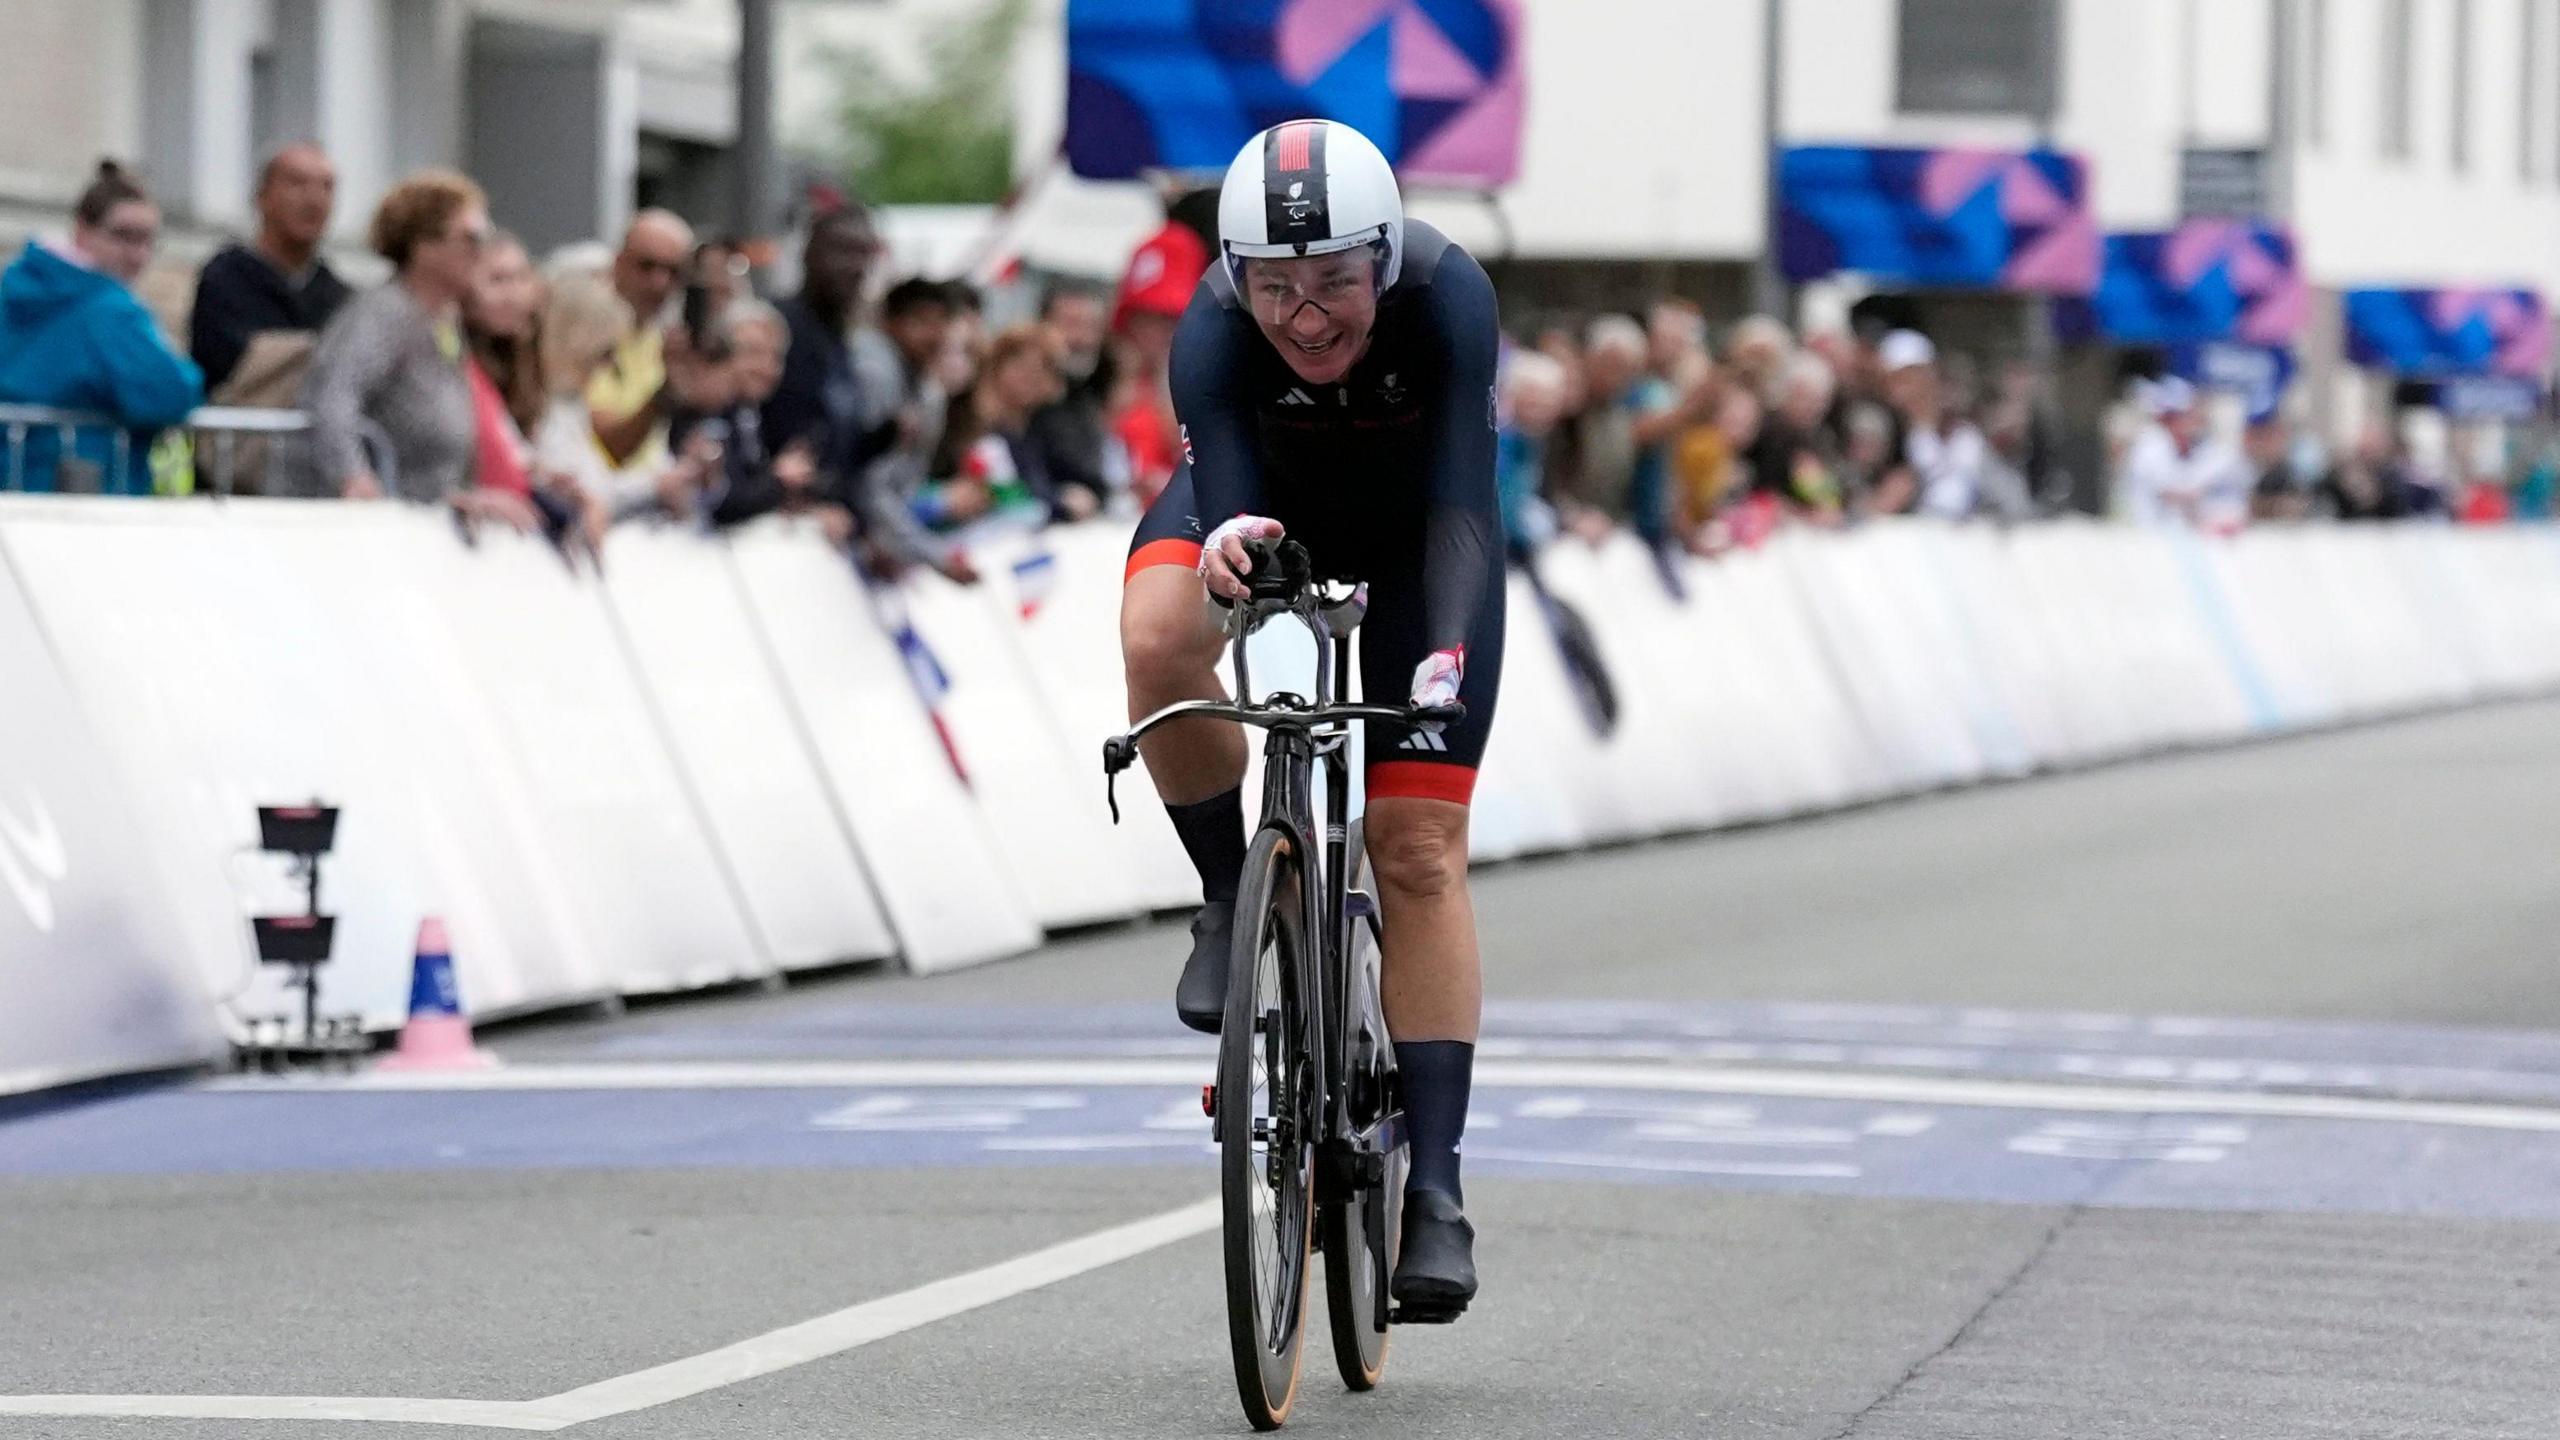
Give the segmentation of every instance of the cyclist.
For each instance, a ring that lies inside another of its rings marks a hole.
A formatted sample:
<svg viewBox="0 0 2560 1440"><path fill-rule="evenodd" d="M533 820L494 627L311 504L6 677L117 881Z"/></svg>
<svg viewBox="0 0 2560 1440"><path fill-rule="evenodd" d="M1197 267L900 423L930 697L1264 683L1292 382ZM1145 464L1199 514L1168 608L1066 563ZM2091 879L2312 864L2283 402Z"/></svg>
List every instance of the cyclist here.
<svg viewBox="0 0 2560 1440"><path fill-rule="evenodd" d="M1370 140L1341 123L1309 119L1278 125L1248 142L1227 171L1218 208L1219 250L1177 329L1169 375L1185 460L1139 527L1128 563L1121 626L1132 719L1185 699L1220 699L1221 628L1202 594L1241 599L1253 563L1245 542L1290 536L1307 547L1320 575L1363 580L1371 587L1361 646L1362 692L1375 700L1403 690L1417 706L1464 702L1464 719L1425 731L1378 725L1366 734L1366 838L1383 912L1382 986L1409 1125L1411 1165L1394 1295L1412 1318L1454 1319L1476 1292L1472 1228L1463 1214L1458 1162L1482 1000L1477 937L1466 881L1468 802L1494 710L1502 647L1504 589L1493 404L1499 337L1494 291L1478 262L1432 227L1405 219L1393 170ZM1142 743L1149 771L1202 881L1204 900L1175 999L1185 1024L1214 1032L1223 1012L1234 907L1247 840L1241 792L1246 750L1237 726L1197 720L1164 727Z"/></svg>

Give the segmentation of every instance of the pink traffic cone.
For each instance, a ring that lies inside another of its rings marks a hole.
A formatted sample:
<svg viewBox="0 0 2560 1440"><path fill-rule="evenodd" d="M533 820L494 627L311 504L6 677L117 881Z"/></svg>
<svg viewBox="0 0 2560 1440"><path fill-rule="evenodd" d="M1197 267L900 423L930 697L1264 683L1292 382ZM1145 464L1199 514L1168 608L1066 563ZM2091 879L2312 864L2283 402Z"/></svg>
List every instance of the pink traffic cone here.
<svg viewBox="0 0 2560 1440"><path fill-rule="evenodd" d="M380 1068L402 1070L449 1070L489 1068L499 1062L477 1048L459 995L446 928L440 919L429 917L422 922L417 939L410 1012L396 1051L380 1061Z"/></svg>

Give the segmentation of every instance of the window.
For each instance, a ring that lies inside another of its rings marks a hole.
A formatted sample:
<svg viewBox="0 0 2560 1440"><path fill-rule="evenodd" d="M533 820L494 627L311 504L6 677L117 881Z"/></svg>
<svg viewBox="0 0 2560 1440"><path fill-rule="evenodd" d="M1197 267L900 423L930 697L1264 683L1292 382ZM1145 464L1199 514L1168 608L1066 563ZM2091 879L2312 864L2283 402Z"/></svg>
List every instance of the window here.
<svg viewBox="0 0 2560 1440"><path fill-rule="evenodd" d="M2059 0L1900 0L1898 30L1897 106L1905 113L2052 115L2058 103Z"/></svg>
<svg viewBox="0 0 2560 1440"><path fill-rule="evenodd" d="M2466 171L2470 163L2473 72L2472 56L2476 0L2455 0L2452 67L2450 161L2455 172Z"/></svg>
<svg viewBox="0 0 2560 1440"><path fill-rule="evenodd" d="M2412 94L2416 61L2414 0L2386 0L2380 55L2379 152L2384 159L2406 160L2412 157Z"/></svg>

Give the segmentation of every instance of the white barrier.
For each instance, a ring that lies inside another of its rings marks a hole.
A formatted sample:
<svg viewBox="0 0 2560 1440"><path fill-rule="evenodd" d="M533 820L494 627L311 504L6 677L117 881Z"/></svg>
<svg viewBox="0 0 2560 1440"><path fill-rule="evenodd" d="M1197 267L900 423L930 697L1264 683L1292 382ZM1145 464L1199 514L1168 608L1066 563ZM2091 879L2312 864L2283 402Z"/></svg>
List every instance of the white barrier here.
<svg viewBox="0 0 2560 1440"><path fill-rule="evenodd" d="M879 610L847 560L824 547L807 527L771 520L732 538L730 555L766 652L775 666L855 843L866 859L910 969L931 971L1028 951L1041 934L978 805L961 781L936 721L920 702L917 684Z"/></svg>
<svg viewBox="0 0 2560 1440"><path fill-rule="evenodd" d="M753 622L719 549L671 528L625 525L611 533L604 560L604 588L621 637L767 954L785 970L894 955L897 941L762 649L740 641L754 634Z"/></svg>
<svg viewBox="0 0 2560 1440"><path fill-rule="evenodd" d="M188 915L133 810L112 759L94 739L88 719L57 671L4 552L0 554L0 743L0 997L0 1095L111 1074L190 1064L211 1053L219 1042L212 999L195 950L210 938L237 943L232 909L213 894L204 914Z"/></svg>
<svg viewBox="0 0 2560 1440"><path fill-rule="evenodd" d="M514 535L461 543L448 519L407 508L246 501L210 507L11 497L0 516L0 994L0 1092L210 1058L244 1017L288 1009L277 979L252 963L245 916L298 903L278 864L253 853L255 805L320 796L345 807L323 906L342 918L324 1004L386 1028L402 1017L416 920L448 920L467 1001L482 1015L710 984L889 953L921 972L1027 952L1050 930L1189 904L1197 887L1141 771L1121 783L1128 824L1111 829L1101 802L1098 741L1125 724L1115 621L1126 530L1100 525L981 545L976 589L923 575L874 591L808 527L773 520L723 541L647 528L614 534L599 578ZM1602 727L1564 660L1553 612L1525 577L1511 579L1501 706L1473 817L1476 858L1503 858L1834 808L1890 794L2560 686L2560 538L2546 530L2297 528L2224 541L2074 523L1998 531L1909 524L1780 536L1758 552L1664 562L1631 541L1554 547L1540 560L1545 593L1582 617L1615 694L1616 724ZM1305 684L1309 647L1279 626L1256 641L1256 688Z"/></svg>

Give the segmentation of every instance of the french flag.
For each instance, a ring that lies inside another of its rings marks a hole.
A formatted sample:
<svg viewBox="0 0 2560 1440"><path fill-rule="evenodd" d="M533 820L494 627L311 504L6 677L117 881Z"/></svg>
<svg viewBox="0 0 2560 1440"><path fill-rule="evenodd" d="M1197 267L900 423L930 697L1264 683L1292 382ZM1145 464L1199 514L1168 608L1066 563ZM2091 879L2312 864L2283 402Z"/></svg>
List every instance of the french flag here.
<svg viewBox="0 0 2560 1440"><path fill-rule="evenodd" d="M1039 551L1012 562L1012 571L1020 618L1025 621L1032 620L1055 590L1058 577L1056 557L1053 552Z"/></svg>

